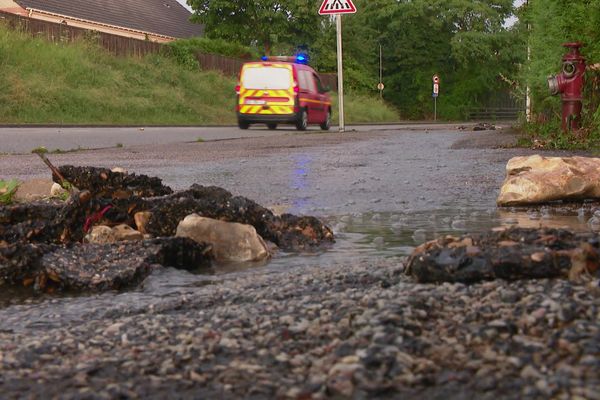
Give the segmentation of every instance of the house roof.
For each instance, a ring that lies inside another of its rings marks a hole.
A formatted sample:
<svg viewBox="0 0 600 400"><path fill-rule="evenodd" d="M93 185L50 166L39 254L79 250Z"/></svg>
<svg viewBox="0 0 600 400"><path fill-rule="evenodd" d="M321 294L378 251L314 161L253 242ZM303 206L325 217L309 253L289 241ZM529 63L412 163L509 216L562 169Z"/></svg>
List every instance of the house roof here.
<svg viewBox="0 0 600 400"><path fill-rule="evenodd" d="M203 26L189 22L191 13L175 0L45 0L14 0L23 8L29 8L60 15L126 28L178 38L186 38L203 35Z"/></svg>

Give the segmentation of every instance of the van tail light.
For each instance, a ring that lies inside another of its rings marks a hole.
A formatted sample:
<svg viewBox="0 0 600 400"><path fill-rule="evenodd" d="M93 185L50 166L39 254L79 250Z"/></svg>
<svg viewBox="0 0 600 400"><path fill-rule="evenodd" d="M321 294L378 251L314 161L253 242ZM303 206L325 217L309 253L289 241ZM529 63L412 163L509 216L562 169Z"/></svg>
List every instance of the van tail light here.
<svg viewBox="0 0 600 400"><path fill-rule="evenodd" d="M238 94L239 96L241 88L241 86L240 85L236 85L235 90L237 95Z"/></svg>
<svg viewBox="0 0 600 400"><path fill-rule="evenodd" d="M294 93L298 94L300 90L297 82L294 82L294 84L293 89Z"/></svg>

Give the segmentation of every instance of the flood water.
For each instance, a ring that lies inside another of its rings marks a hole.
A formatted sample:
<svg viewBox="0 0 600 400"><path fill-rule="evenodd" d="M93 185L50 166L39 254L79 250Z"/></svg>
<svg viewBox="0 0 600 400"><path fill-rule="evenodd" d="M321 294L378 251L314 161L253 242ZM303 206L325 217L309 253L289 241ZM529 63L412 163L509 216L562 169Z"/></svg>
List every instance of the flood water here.
<svg viewBox="0 0 600 400"><path fill-rule="evenodd" d="M505 149L454 149L451 145L459 139L472 138L468 134L452 131L429 133L408 131L379 134L368 140L356 140L328 146L296 147L305 136L266 140L257 157L248 155L198 162L209 155L245 147L245 143L210 143L162 147L153 150L141 149L136 153L125 149L55 156L58 164L122 166L131 171L159 177L176 190L184 189L193 183L219 186L264 205L276 205L286 212L298 215L313 215L323 219L334 231L337 241L331 248L312 254L287 254L278 251L268 263L219 266L213 271L193 274L168 268L155 272L138 287L126 292L97 294L30 297L30 292L0 287L0 330L16 331L78 322L117 313L137 313L174 301L180 301L182 295L200 295L207 285L216 285L234 275L272 273L286 269L307 266L351 265L382 258L398 264L419 245L440 236L482 232L501 225L506 226L567 228L580 232L600 229L600 207L592 202L573 206L536 207L528 209L500 209L494 206L498 191L504 178L506 161L515 155L531 153L523 150ZM7 160L4 165L13 177L26 170L27 165L18 168L18 162ZM165 158L163 153L173 154Z"/></svg>
<svg viewBox="0 0 600 400"><path fill-rule="evenodd" d="M580 232L600 229L600 209L590 203L582 206L567 208L553 208L545 207L526 210L512 209L455 209L447 208L430 211L408 211L400 213L359 213L323 218L334 230L337 242L329 249L312 254L289 254L278 252L268 263L217 266L214 271L194 274L184 271L166 269L153 273L140 287L124 292L87 295L60 294L31 297L30 293L16 289L3 290L0 296L0 329L14 331L36 328L47 328L121 312L134 313L163 304L184 294L193 295L207 285L218 285L220 281L232 275L275 272L279 270L307 266L348 265L381 257L400 263L421 243L441 236L483 232L498 226L506 226L566 228Z"/></svg>

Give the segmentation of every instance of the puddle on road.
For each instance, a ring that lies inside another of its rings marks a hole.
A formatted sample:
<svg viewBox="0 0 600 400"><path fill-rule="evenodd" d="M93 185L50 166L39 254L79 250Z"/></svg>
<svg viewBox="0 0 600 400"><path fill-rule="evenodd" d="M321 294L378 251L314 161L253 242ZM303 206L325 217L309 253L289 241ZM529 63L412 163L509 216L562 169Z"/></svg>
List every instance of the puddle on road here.
<svg viewBox="0 0 600 400"><path fill-rule="evenodd" d="M106 313L116 310L134 310L143 309L187 293L192 294L206 286L216 284L225 276L259 271L270 272L293 267L350 264L373 257L384 257L395 258L409 255L415 247L424 242L448 234L457 236L466 233L479 233L501 225L506 226L567 228L579 232L600 230L600 209L597 205L586 204L579 208L553 208L543 207L529 210L507 209L489 209L447 208L428 212L407 210L396 213L372 213L343 215L324 219L334 230L337 242L328 250L312 254L293 254L277 253L269 263L260 265L246 264L217 267L218 273L211 275L194 275L187 272L168 269L152 274L141 287L128 292L71 297L65 296L45 296L34 298L29 297L21 290L2 288L0 296L0 320L4 321L0 329L11 320L15 330L43 326L52 326L85 319L93 313ZM23 306L31 316L23 318Z"/></svg>
<svg viewBox="0 0 600 400"><path fill-rule="evenodd" d="M446 235L458 236L468 233L480 233L499 226L517 226L531 228L549 227L554 228L564 228L578 232L586 232L592 230L600 231L600 208L589 204L579 208L556 208L542 207L530 209L443 209L425 212L408 210L400 213L376 213L354 214L324 219L334 229L336 244L329 250L313 257L311 264L316 265L320 263L343 262L350 263L358 257L364 256L387 257L409 256L415 247L427 241ZM273 259L268 267L283 267L298 262L303 256L289 255Z"/></svg>

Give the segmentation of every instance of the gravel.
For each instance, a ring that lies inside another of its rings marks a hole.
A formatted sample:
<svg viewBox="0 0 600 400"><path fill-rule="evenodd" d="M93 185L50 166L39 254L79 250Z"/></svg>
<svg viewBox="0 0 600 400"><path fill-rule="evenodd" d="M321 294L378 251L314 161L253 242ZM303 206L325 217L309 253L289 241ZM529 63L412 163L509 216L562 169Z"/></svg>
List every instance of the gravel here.
<svg viewBox="0 0 600 400"><path fill-rule="evenodd" d="M163 300L146 309L114 311L80 322L59 326L0 333L0 387L4 398L38 397L85 398L269 398L315 399L326 398L516 398L597 398L600 391L600 288L598 280L579 286L564 280L496 281L468 286L462 284L418 285L404 275L402 259L381 259L355 265L295 268L289 271L251 272L213 278L211 284Z"/></svg>
<svg viewBox="0 0 600 400"><path fill-rule="evenodd" d="M494 281L476 284L418 284L404 274L404 259L395 257L345 255L327 265L255 268L232 274L194 277L170 270L152 273L138 291L71 298L41 298L0 309L0 398L182 398L317 399L324 398L489 399L600 399L600 288L598 280L576 285L566 280ZM248 141L137 147L52 156L56 164L122 166L134 172L165 177L168 184L178 188L197 182L235 188L237 193L263 204L291 204L295 213L329 216L402 211L405 215L448 207L481 212L492 209L507 159L515 155L530 154L524 150L488 150L497 133L478 136L448 132L429 133L419 131L402 133L302 135ZM3 173L17 177L48 174L31 156L0 156ZM412 224L409 228L422 242L429 231ZM472 144L475 137L487 140L482 151ZM466 218L447 222L463 230ZM404 230L400 219L394 229ZM466 139L452 150L452 143ZM380 244L379 234L370 240Z"/></svg>

